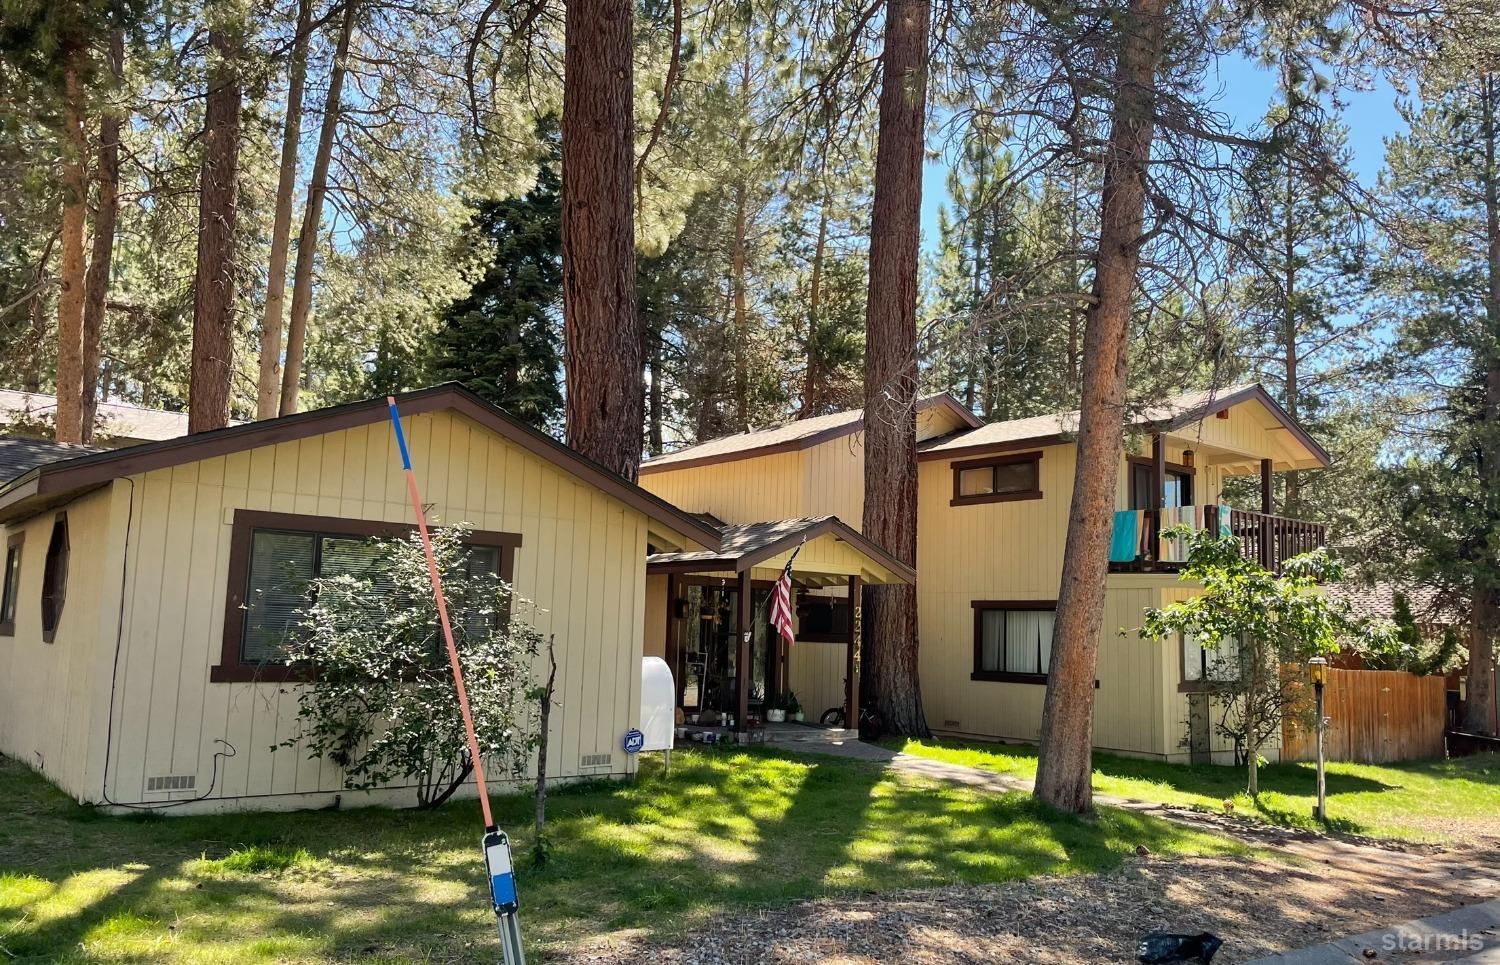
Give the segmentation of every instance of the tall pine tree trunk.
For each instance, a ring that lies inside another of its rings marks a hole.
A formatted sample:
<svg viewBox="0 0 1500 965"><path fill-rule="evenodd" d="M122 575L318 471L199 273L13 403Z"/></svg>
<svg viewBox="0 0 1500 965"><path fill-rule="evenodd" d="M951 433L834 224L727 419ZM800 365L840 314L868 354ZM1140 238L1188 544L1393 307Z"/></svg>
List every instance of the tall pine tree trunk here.
<svg viewBox="0 0 1500 965"><path fill-rule="evenodd" d="M1145 175L1153 138L1156 73L1163 47L1165 0L1131 0L1122 20L1115 100L1104 166L1100 235L1093 294L1084 336L1084 371L1074 485L1040 739L1035 796L1065 811L1084 812L1092 808L1091 769L1095 667L1105 599L1112 514L1123 452L1123 423L1127 389L1128 344L1143 234Z"/></svg>
<svg viewBox="0 0 1500 965"><path fill-rule="evenodd" d="M735 225L731 260L734 339L734 385L737 431L746 431L749 427L749 369L747 355L749 344L749 329L746 286L746 250L748 226L748 176L744 168L750 151L748 117L741 121L738 143L738 177L735 187ZM751 64L748 49L741 63L740 94L742 108L749 114Z"/></svg>
<svg viewBox="0 0 1500 965"><path fill-rule="evenodd" d="M651 456L660 455L664 450L663 429L664 407L663 376L663 341L659 330L654 329L646 333L650 378L648 401L648 450Z"/></svg>
<svg viewBox="0 0 1500 965"><path fill-rule="evenodd" d="M42 358L46 335L46 300L40 286L36 293L31 297L29 309L29 332L26 359L22 377L22 389L28 392L35 393L40 392L42 383ZM39 279L43 272L39 269L38 273Z"/></svg>
<svg viewBox="0 0 1500 965"><path fill-rule="evenodd" d="M1292 160L1289 156L1285 162L1285 180L1283 253L1284 295L1283 343L1285 378L1285 408L1294 421L1299 417L1298 353L1297 296L1295 225L1295 173ZM1283 504L1283 515L1294 517L1299 513L1300 495L1300 481L1296 470L1286 473L1286 486Z"/></svg>
<svg viewBox="0 0 1500 965"><path fill-rule="evenodd" d="M236 283L236 194L242 89L239 74L239 37L235 26L223 25L211 29L203 156L200 178L200 198L188 423L189 434L219 428L228 425L234 342L234 307Z"/></svg>
<svg viewBox="0 0 1500 965"><path fill-rule="evenodd" d="M644 398L641 376L642 336L635 310L635 276L632 198L633 137L633 5L630 0L571 0L566 6L566 43L563 118L562 217L567 441L571 447L630 480L636 479L641 456Z"/></svg>
<svg viewBox="0 0 1500 965"><path fill-rule="evenodd" d="M916 309L926 90L928 77L930 0L887 0L870 250L865 369L865 448L863 533L903 562L916 564L917 467L915 442L917 375L916 346ZM869 595L870 649L865 679L875 706L890 731L919 736L928 733L919 687L916 591L912 585L873 586Z"/></svg>
<svg viewBox="0 0 1500 965"><path fill-rule="evenodd" d="M1493 74L1480 79L1485 161L1485 183L1483 187L1487 250L1486 333L1479 343L1484 346L1485 367L1484 424L1480 434L1483 452L1481 476L1492 522L1500 517L1500 436L1500 117L1500 93ZM1500 628L1500 576L1490 567L1482 567L1475 579L1468 661L1469 668L1465 726L1471 733L1500 734L1500 721L1496 721L1494 639Z"/></svg>
<svg viewBox="0 0 1500 965"><path fill-rule="evenodd" d="M1080 334L1084 316L1070 299L1067 309L1067 321L1066 398L1071 400L1077 397L1081 383ZM1077 171L1069 172L1071 199L1069 210L1069 237L1070 263L1073 267L1073 280L1081 288L1081 279L1077 277L1079 260L1077 255L1082 245L1082 233L1080 229L1080 179Z"/></svg>
<svg viewBox="0 0 1500 965"><path fill-rule="evenodd" d="M312 305L313 271L334 141L341 114L342 90L345 79L348 55L358 6L357 0L347 0L330 74L318 145L308 186L305 213L298 239L293 282L293 290L287 334L285 367L282 373L280 414L284 416L298 412L307 327Z"/></svg>
<svg viewBox="0 0 1500 965"><path fill-rule="evenodd" d="M87 148L83 125L85 96L79 74L88 53L79 50L65 69L61 177L63 193L62 223L59 241L60 255L55 437L59 442L78 443L82 442L83 328L85 281L85 235L88 193L86 168Z"/></svg>
<svg viewBox="0 0 1500 965"><path fill-rule="evenodd" d="M288 87L269 261L269 272L260 339L260 360L257 393L257 420L275 418L279 410L282 372L281 355L286 279L290 240L291 218L295 195L297 165L299 157L303 97L312 8L311 0L299 0L297 26L288 71Z"/></svg>
<svg viewBox="0 0 1500 965"><path fill-rule="evenodd" d="M117 107L113 106L101 113L99 130L98 167L95 178L98 188L91 257L86 276L82 329L82 374L80 431L83 443L92 442L98 403L101 348L118 212L119 142L122 121ZM123 31L117 28L111 32L109 62L115 84L120 84L123 72L124 44Z"/></svg>
<svg viewBox="0 0 1500 965"><path fill-rule="evenodd" d="M819 211L819 225L811 269L808 317L807 356L798 419L808 418L820 414L823 403L823 383L825 376L823 358L821 312L824 266L826 255L830 199L826 193Z"/></svg>

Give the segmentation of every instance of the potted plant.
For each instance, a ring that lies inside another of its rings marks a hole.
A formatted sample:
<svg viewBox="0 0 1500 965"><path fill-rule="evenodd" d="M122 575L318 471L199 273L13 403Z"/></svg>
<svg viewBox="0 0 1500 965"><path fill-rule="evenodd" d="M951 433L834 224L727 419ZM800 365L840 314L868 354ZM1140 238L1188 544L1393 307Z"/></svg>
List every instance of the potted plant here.
<svg viewBox="0 0 1500 965"><path fill-rule="evenodd" d="M800 723L803 719L803 712L799 701L794 692L788 691L783 696L781 702L781 709L786 718Z"/></svg>

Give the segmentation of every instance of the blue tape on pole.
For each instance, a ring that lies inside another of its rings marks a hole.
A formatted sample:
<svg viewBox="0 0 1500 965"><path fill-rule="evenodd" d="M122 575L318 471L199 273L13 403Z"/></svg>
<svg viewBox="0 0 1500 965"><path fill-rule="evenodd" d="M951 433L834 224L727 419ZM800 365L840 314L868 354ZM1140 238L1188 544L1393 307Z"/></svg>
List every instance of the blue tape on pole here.
<svg viewBox="0 0 1500 965"><path fill-rule="evenodd" d="M496 912L513 913L518 907L518 898L508 837L503 831L496 830L486 834L482 840L487 874L489 878L492 901Z"/></svg>
<svg viewBox="0 0 1500 965"><path fill-rule="evenodd" d="M388 402L390 416L392 421L404 469L410 471L412 466L401 422L395 401L392 397Z"/></svg>

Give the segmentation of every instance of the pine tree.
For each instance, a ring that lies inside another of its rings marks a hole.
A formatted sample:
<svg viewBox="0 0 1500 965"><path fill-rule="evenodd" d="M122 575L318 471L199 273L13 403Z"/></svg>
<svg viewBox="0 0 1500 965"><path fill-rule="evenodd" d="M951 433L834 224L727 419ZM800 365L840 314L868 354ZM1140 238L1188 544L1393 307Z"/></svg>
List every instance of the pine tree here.
<svg viewBox="0 0 1500 965"><path fill-rule="evenodd" d="M1071 201L1056 178L1046 177L1035 186L1017 178L1010 154L983 125L969 132L949 176L950 205L939 210L940 245L933 271L933 295L928 310L941 334L928 380L954 393L986 421L1002 421L1071 408L1076 404L1074 385L1077 347L1075 327L1058 321L1076 316L1083 294L1070 251L1069 224Z"/></svg>
<svg viewBox="0 0 1500 965"><path fill-rule="evenodd" d="M1245 169L1243 190L1237 193L1234 207L1238 245L1231 253L1237 280L1235 304L1250 346L1247 359L1254 375L1269 385L1287 412L1325 440L1340 400L1357 393L1373 359L1369 340L1377 315L1358 312L1367 260L1363 233L1356 207L1339 187L1351 182L1345 126L1333 119L1304 116L1314 92L1300 91L1290 79L1284 81L1283 101L1268 112L1261 126L1270 148L1257 153ZM1302 517L1308 503L1318 506L1344 498L1324 485L1304 495L1304 473L1285 473L1282 513ZM1307 149L1279 143L1278 131L1316 145L1331 168L1312 173L1296 162L1293 153Z"/></svg>
<svg viewBox="0 0 1500 965"><path fill-rule="evenodd" d="M559 381L561 362L559 320L562 287L559 178L551 164L540 167L536 186L523 196L503 201L482 201L469 224L470 244L482 254L483 273L466 296L442 309L429 363L430 381L456 380L522 420L540 429L558 429L562 402Z"/></svg>
<svg viewBox="0 0 1500 965"><path fill-rule="evenodd" d="M917 359L916 314L926 102L931 51L929 0L886 0L870 258L871 286L867 306L865 365L863 534L905 563L916 564L917 480L916 427ZM870 642L865 683L886 726L900 734L924 736L929 733L920 694L916 594L913 585L872 586L866 595Z"/></svg>
<svg viewBox="0 0 1500 965"><path fill-rule="evenodd" d="M1401 308L1405 319L1393 361L1413 383L1424 387L1435 411L1421 426L1424 446L1392 475L1401 538L1418 547L1414 577L1441 586L1470 602L1469 693L1466 729L1495 734L1493 657L1495 636L1500 632L1500 553L1493 536L1500 528L1500 76L1482 73L1423 91L1423 107L1405 109L1411 132L1389 141L1384 188L1396 216L1389 220L1392 244L1379 274L1388 295Z"/></svg>

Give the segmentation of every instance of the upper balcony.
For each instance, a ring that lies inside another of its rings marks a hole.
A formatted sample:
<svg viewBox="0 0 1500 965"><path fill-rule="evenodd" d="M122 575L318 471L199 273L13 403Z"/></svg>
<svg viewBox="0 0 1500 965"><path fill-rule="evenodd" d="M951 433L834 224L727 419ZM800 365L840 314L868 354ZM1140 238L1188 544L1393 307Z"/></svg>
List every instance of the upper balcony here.
<svg viewBox="0 0 1500 965"><path fill-rule="evenodd" d="M1216 530L1239 540L1244 555L1256 560L1266 569L1279 573L1288 559L1326 545L1326 528L1324 524L1223 506L1184 506L1155 510L1122 510L1115 514L1109 569L1113 573L1173 573L1179 570L1187 558L1188 542L1185 538L1162 538L1161 532L1184 524L1194 529Z"/></svg>

